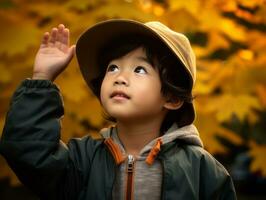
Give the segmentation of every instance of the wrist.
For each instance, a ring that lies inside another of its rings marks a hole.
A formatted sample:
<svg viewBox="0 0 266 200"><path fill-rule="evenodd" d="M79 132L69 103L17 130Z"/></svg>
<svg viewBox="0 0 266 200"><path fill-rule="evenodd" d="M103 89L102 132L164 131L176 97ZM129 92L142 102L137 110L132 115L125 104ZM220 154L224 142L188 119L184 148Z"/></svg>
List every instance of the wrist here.
<svg viewBox="0 0 266 200"><path fill-rule="evenodd" d="M48 80L53 81L52 77L44 73L33 73L32 78L34 80Z"/></svg>

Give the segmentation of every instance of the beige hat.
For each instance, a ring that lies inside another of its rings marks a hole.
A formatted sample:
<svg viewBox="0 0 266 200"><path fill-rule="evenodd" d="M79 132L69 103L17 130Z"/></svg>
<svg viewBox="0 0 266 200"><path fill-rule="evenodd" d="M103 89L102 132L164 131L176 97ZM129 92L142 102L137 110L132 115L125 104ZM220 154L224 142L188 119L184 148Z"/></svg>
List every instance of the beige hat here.
<svg viewBox="0 0 266 200"><path fill-rule="evenodd" d="M195 56L188 40L187 37L170 29L166 26L161 23L156 21L152 22L143 23L131 20L125 19L113 19L102 22L96 24L85 31L79 38L76 45L76 53L78 62L83 76L86 82L93 92L97 95L95 92L96 91L91 81L98 77L100 74L100 66L98 66L98 59L100 50L108 43L114 39L120 36L128 34L134 34L146 36L150 37L154 39L162 42L162 44L169 48L169 50L173 52L182 63L189 75L191 84L193 86L195 82L196 78L196 65ZM182 114L182 120L186 125L190 124L194 121L195 115L194 107L192 103L186 103L182 106L184 111Z"/></svg>

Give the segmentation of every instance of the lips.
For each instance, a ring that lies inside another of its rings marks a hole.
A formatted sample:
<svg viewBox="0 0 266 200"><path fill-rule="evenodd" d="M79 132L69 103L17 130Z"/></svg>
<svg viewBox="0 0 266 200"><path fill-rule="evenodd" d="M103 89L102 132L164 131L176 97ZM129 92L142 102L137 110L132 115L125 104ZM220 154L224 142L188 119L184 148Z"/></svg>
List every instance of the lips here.
<svg viewBox="0 0 266 200"><path fill-rule="evenodd" d="M121 91L115 91L111 94L110 98L121 98L130 99L130 97L125 93Z"/></svg>

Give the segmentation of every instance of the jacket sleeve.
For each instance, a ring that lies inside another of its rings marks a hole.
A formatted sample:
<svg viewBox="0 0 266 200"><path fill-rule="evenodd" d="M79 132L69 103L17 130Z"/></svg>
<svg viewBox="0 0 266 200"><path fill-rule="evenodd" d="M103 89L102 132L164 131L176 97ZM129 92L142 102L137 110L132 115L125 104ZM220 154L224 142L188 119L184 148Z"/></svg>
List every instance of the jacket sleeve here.
<svg viewBox="0 0 266 200"><path fill-rule="evenodd" d="M221 164L207 152L206 152L202 155L201 159L200 174L201 185L200 183L200 199L205 199L226 200L235 200L237 199L235 190L233 182L229 174L222 164Z"/></svg>
<svg viewBox="0 0 266 200"><path fill-rule="evenodd" d="M82 186L82 168L83 162L80 158L84 149L91 145L89 140L78 142L73 140L66 146L60 139L60 119L64 113L62 100L58 89L55 84L47 80L27 80L23 81L14 94L12 99L0 142L0 152L6 159L8 163L21 181L43 199L76 199L75 197ZM89 168L90 164L89 154L88 158L84 167ZM62 197L67 196L68 198Z"/></svg>

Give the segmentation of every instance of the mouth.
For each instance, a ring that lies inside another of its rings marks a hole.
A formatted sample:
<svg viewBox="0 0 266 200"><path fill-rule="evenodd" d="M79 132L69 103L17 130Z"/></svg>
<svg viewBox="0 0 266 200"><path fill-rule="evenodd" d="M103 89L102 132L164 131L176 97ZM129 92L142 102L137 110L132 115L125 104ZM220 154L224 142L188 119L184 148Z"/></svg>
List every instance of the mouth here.
<svg viewBox="0 0 266 200"><path fill-rule="evenodd" d="M125 93L121 91L114 91L110 96L110 98L117 98L130 99L130 97Z"/></svg>

